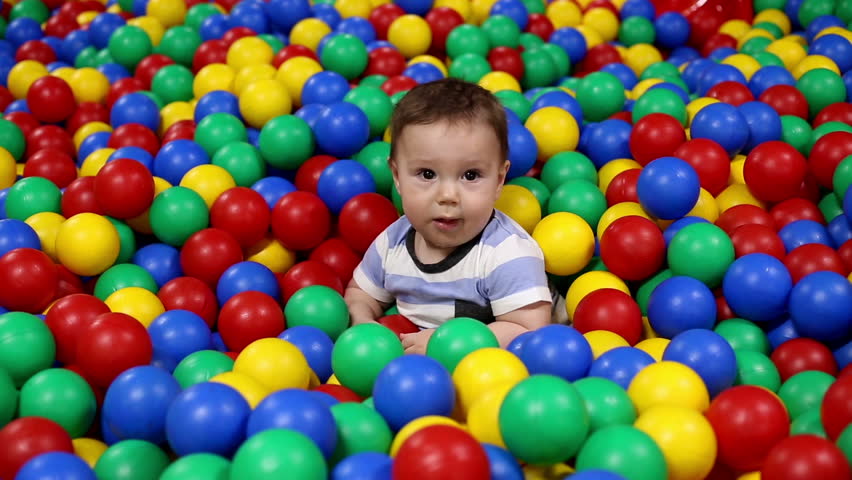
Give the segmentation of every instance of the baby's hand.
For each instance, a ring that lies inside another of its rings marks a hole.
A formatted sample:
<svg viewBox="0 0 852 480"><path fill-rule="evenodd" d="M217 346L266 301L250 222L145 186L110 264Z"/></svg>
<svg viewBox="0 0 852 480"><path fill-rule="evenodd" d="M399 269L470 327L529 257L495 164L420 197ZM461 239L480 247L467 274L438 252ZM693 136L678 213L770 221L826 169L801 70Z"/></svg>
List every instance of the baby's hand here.
<svg viewBox="0 0 852 480"><path fill-rule="evenodd" d="M416 333L401 334L401 339L405 354L426 354L426 348L429 340L435 329L425 329Z"/></svg>

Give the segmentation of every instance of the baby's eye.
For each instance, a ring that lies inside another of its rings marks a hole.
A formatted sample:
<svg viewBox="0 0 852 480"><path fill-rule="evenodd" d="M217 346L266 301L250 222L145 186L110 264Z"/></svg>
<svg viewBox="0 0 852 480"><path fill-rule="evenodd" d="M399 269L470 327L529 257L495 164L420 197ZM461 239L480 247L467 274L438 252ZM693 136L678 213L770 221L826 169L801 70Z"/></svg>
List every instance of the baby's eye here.
<svg viewBox="0 0 852 480"><path fill-rule="evenodd" d="M467 170L463 175L464 179L468 181L474 181L481 177L481 175L479 171L475 170Z"/></svg>
<svg viewBox="0 0 852 480"><path fill-rule="evenodd" d="M435 179L436 175L434 171L430 169L423 169L419 171L418 172L418 176L422 177L426 180L430 180Z"/></svg>

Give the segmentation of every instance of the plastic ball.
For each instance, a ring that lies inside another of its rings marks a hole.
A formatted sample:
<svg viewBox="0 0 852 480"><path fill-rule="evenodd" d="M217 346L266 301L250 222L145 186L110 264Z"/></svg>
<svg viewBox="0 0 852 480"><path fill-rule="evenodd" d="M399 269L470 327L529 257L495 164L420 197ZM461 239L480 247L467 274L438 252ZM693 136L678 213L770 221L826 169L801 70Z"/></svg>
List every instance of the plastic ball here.
<svg viewBox="0 0 852 480"><path fill-rule="evenodd" d="M673 337L679 333L694 328L710 328L715 324L716 306L712 294L707 286L698 280L690 277L676 276L664 281L652 291L648 307L648 317L655 332L664 337Z"/></svg>
<svg viewBox="0 0 852 480"><path fill-rule="evenodd" d="M77 106L70 86L63 79L53 76L46 76L36 80L27 91L27 104L31 112L41 121L47 123L56 123L64 120L72 114Z"/></svg>
<svg viewBox="0 0 852 480"><path fill-rule="evenodd" d="M785 381L796 374L806 371L820 371L834 376L837 372L837 364L830 350L824 345L813 339L800 337L785 341L772 352L771 359L777 368L781 380Z"/></svg>
<svg viewBox="0 0 852 480"><path fill-rule="evenodd" d="M493 348L498 346L497 340L493 333L482 323L474 319L459 317L448 321L439 326L430 338L427 347L426 354L441 363L448 372L453 373L460 361L473 351L483 348Z"/></svg>
<svg viewBox="0 0 852 480"><path fill-rule="evenodd" d="M170 310L160 315L149 325L148 329L151 336L154 354L155 358L172 370L186 357L195 352L211 348L210 330L203 318L192 312L184 310Z"/></svg>
<svg viewBox="0 0 852 480"><path fill-rule="evenodd" d="M347 102L339 102L328 105L319 118L314 129L317 145L326 152L339 158L346 158L350 157L366 145L369 135L369 120L364 112L355 105Z"/></svg>
<svg viewBox="0 0 852 480"><path fill-rule="evenodd" d="M737 371L734 351L724 338L716 333L709 330L694 329L683 332L674 337L663 355L663 361L672 361L679 362L695 370L706 384L711 396L715 396L723 390L733 385Z"/></svg>
<svg viewBox="0 0 852 480"><path fill-rule="evenodd" d="M141 248L133 256L132 262L146 269L154 279L158 286L162 286L169 281L182 275L180 267L179 251L173 247L160 243L154 243Z"/></svg>
<svg viewBox="0 0 852 480"><path fill-rule="evenodd" d="M588 224L580 216L567 212L558 212L543 218L536 226L532 234L543 250L545 258L545 269L550 273L558 275L570 275L583 269L592 257L594 246L594 235ZM572 248L566 248L570 244Z"/></svg>
<svg viewBox="0 0 852 480"><path fill-rule="evenodd" d="M602 470L619 474L626 478L662 478L666 476L668 471L664 454L654 440L647 433L628 425L612 425L592 433L581 448L577 458L576 468L579 476L587 472Z"/></svg>
<svg viewBox="0 0 852 480"><path fill-rule="evenodd" d="M328 234L330 229L330 216L329 209L318 196L307 192L292 192L281 198L272 210L272 216L271 220L272 230L278 240L287 248L293 250L308 250L320 244Z"/></svg>
<svg viewBox="0 0 852 480"><path fill-rule="evenodd" d="M225 385L209 382L192 386L179 394L169 407L166 419L166 432L169 444L174 451L181 455L204 452L226 456L232 454L242 442L245 437L245 426L250 413L249 405L243 397L233 388ZM203 416L196 415L200 411L212 412Z"/></svg>
<svg viewBox="0 0 852 480"><path fill-rule="evenodd" d="M104 399L102 423L117 440L138 439L156 443L165 442L165 423L168 406L180 392L180 385L166 370L150 366L139 366L127 370L119 375L108 388Z"/></svg>
<svg viewBox="0 0 852 480"><path fill-rule="evenodd" d="M189 355L176 366L173 375L182 388L186 389L193 385L204 382L218 375L232 370L234 362L229 356L223 353L212 350L202 350Z"/></svg>
<svg viewBox="0 0 852 480"><path fill-rule="evenodd" d="M633 426L653 438L665 456L670 478L689 479L706 477L713 467L717 449L715 433L711 425L701 413L682 407L660 407L649 408L639 416ZM689 452L697 452L696 454L686 453L687 444Z"/></svg>
<svg viewBox="0 0 852 480"><path fill-rule="evenodd" d="M606 330L617 334L632 346L639 341L641 334L641 312L635 301L628 295L616 289L599 289L585 296L578 304L573 317L573 325L581 334L597 330Z"/></svg>
<svg viewBox="0 0 852 480"><path fill-rule="evenodd" d="M20 417L37 416L47 418L56 422L60 425L73 437L79 437L87 432L93 420L96 407L95 398L91 388L81 376L68 370L55 368L44 370L34 375L22 386L19 401L19 413Z"/></svg>
<svg viewBox="0 0 852 480"><path fill-rule="evenodd" d="M668 263L674 275L686 275L700 280L709 286L714 287L720 284L729 266L734 260L734 248L730 239L721 228L708 223L701 222L681 228L671 240L667 254ZM701 252L701 260L696 258L697 252Z"/></svg>
<svg viewBox="0 0 852 480"><path fill-rule="evenodd" d="M626 216L616 220L607 227L601 239L601 257L608 269L620 277L627 280L640 280L648 277L657 271L661 267L664 260L665 244L662 233L654 223L644 218L635 216Z"/></svg>
<svg viewBox="0 0 852 480"><path fill-rule="evenodd" d="M0 294L0 305L12 311L23 311L33 313L39 313L52 301L56 293L58 283L57 272L52 260L42 251L29 248L18 248L12 250L0 257L0 278L7 287Z"/></svg>
<svg viewBox="0 0 852 480"><path fill-rule="evenodd" d="M841 275L834 272L823 271L810 274L801 279L793 288L790 294L790 313L797 331L803 335L824 341L844 341L848 334L852 320L847 310L852 307L846 307L852 300L852 290L848 281ZM814 322L814 318L819 318L820 322ZM839 279L845 280L840 283Z"/></svg>
<svg viewBox="0 0 852 480"><path fill-rule="evenodd" d="M11 312L0 315L0 332L5 332L4 351L0 361L16 387L22 386L31 376L51 366L55 353L55 344L50 332L37 317L21 312Z"/></svg>
<svg viewBox="0 0 852 480"><path fill-rule="evenodd" d="M673 219L680 218L691 210L697 201L700 185L698 176L694 169L686 162L675 157L663 157L655 160L648 164L641 172L637 186L637 192L642 206L652 214L662 219ZM678 189L672 186L678 184Z"/></svg>
<svg viewBox="0 0 852 480"><path fill-rule="evenodd" d="M721 103L715 103L706 106L697 113L692 122L691 127L692 138L706 138L714 141L723 147L729 155L734 155L745 146L748 139L748 125L744 117L733 106Z"/></svg>
<svg viewBox="0 0 852 480"><path fill-rule="evenodd" d="M435 425L426 427L410 436L402 445L397 453L392 469L394 476L416 479L427 478L437 475L443 478L459 478L482 479L490 478L488 457L483 448L470 434L459 428L445 425ZM423 461L423 456L418 453L428 448L437 455L429 462Z"/></svg>
<svg viewBox="0 0 852 480"><path fill-rule="evenodd" d="M630 134L630 149L634 159L645 165L656 158L675 155L675 151L686 141L685 133L680 122L674 117L661 113L654 113L643 116L636 124Z"/></svg>
<svg viewBox="0 0 852 480"><path fill-rule="evenodd" d="M768 480L781 479L787 479L794 480L808 478L812 475L817 475L821 478L832 479L848 478L850 474L850 468L841 450L826 439L813 435L795 435L782 440L775 445L769 452L764 463L761 468L761 477Z"/></svg>
<svg viewBox="0 0 852 480"><path fill-rule="evenodd" d="M249 125L256 128L261 128L270 120L281 115L289 114L291 110L291 97L282 83L273 79L262 79L251 83L239 94L240 113Z"/></svg>
<svg viewBox="0 0 852 480"><path fill-rule="evenodd" d="M219 315L219 328L226 345L234 351L240 351L254 341L263 338L278 335L284 328L284 320L282 311L273 297L261 292L250 289L239 292L235 292L226 298ZM234 278L225 280L229 284L251 282L253 278L247 269L236 269L233 274Z"/></svg>
<svg viewBox="0 0 852 480"><path fill-rule="evenodd" d="M96 275L103 272L113 264L118 257L120 247L118 233L114 226L104 217L91 213L81 213L69 218L60 226L56 239L56 253L61 263L70 270L79 275Z"/></svg>
<svg viewBox="0 0 852 480"><path fill-rule="evenodd" d="M593 362L589 371L589 377L599 377L607 379L617 384L621 387L626 390L635 376L646 366L654 363L655 359L648 354L636 348L624 347L617 347L601 355Z"/></svg>
<svg viewBox="0 0 852 480"><path fill-rule="evenodd" d="M377 452L386 452L390 450L393 455L397 451L391 448L392 434L386 423L379 413L372 408L351 399L332 405L331 410L338 427L338 443L331 460L336 462L355 454L368 451ZM395 440L402 442L402 431ZM345 390L345 387L336 386Z"/></svg>
<svg viewBox="0 0 852 480"><path fill-rule="evenodd" d="M453 409L454 391L451 377L444 367L436 360L420 355L411 355L396 358L389 363L376 378L373 395L377 411L384 417L392 429L398 430L413 419L428 415L449 415Z"/></svg>
<svg viewBox="0 0 852 480"><path fill-rule="evenodd" d="M344 331L337 340L332 355L333 370L343 385L348 387L360 395L368 395L372 390L375 380L383 368L395 358L401 356L403 352L402 346L395 334L384 326L367 324L352 327ZM368 358L364 345L370 345L370 353Z"/></svg>
<svg viewBox="0 0 852 480"><path fill-rule="evenodd" d="M707 409L709 402L709 395L706 387L701 377L690 368L680 363L669 361L662 361L650 365L644 368L633 378L627 391L640 415L645 411L656 406L672 406L689 408L701 412Z"/></svg>

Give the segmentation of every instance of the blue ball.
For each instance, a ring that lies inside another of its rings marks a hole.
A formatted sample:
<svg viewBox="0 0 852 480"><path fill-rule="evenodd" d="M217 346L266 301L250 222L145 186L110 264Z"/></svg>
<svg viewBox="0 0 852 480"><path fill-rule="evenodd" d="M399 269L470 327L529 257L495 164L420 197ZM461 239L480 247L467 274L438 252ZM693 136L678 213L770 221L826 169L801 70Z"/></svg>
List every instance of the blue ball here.
<svg viewBox="0 0 852 480"><path fill-rule="evenodd" d="M425 16L432 8L434 1L432 0L394 0L394 3L401 8L407 13L421 16Z"/></svg>
<svg viewBox="0 0 852 480"><path fill-rule="evenodd" d="M510 166L507 176L507 180L522 176L528 172L534 165L537 157L538 151L537 143L534 136L524 125L519 122L510 122L508 129L509 156Z"/></svg>
<svg viewBox="0 0 852 480"><path fill-rule="evenodd" d="M219 332L213 332L211 335L211 340L212 348L215 350L223 353L229 351L228 347L225 344Z"/></svg>
<svg viewBox="0 0 852 480"><path fill-rule="evenodd" d="M785 247L787 253L802 245L814 243L825 245L832 248L835 248L831 238L825 226L813 220L798 220L789 223L780 229L778 233Z"/></svg>
<svg viewBox="0 0 852 480"><path fill-rule="evenodd" d="M61 47L58 53L59 58L69 63L73 63L80 52L91 44L90 36L87 30L74 30L65 37L62 41Z"/></svg>
<svg viewBox="0 0 852 480"><path fill-rule="evenodd" d="M792 279L785 265L775 257L761 253L752 253L736 259L729 267L723 278L722 287L725 298L731 310L744 319L759 323L775 321L786 313L788 297L793 285Z"/></svg>
<svg viewBox="0 0 852 480"><path fill-rule="evenodd" d="M791 318L796 331L802 336L812 338L822 342L831 343L844 343L852 338L852 286L846 277L835 272L829 271L818 271L802 278L792 289L790 294L789 307Z"/></svg>
<svg viewBox="0 0 852 480"><path fill-rule="evenodd" d="M329 407L311 392L297 389L283 389L270 394L261 401L250 414L247 425L247 436L250 437L265 430L278 428L294 430L303 434L312 440L320 449L326 458L330 458L334 451L337 444L337 426Z"/></svg>
<svg viewBox="0 0 852 480"><path fill-rule="evenodd" d="M747 121L737 108L726 103L718 102L705 106L694 117L690 129L692 138L705 138L715 141L721 145L731 157L740 152L746 145L749 139L749 130Z"/></svg>
<svg viewBox="0 0 852 480"><path fill-rule="evenodd" d="M698 175L692 166L684 160L674 157L661 157L650 162L642 170L637 181L637 193L640 203L648 213L662 219L676 219L684 216L694 207L698 199L700 191L700 183Z"/></svg>
<svg viewBox="0 0 852 480"><path fill-rule="evenodd" d="M813 41L808 53L811 55L822 55L833 60L841 72L849 71L852 67L852 43L842 36L835 34L828 34L820 37Z"/></svg>
<svg viewBox="0 0 852 480"><path fill-rule="evenodd" d="M826 28L833 27L847 28L847 26L842 19L834 15L821 15L812 20L805 30L805 37L812 48L814 45L816 35ZM809 49L809 54L817 54Z"/></svg>
<svg viewBox="0 0 852 480"><path fill-rule="evenodd" d="M623 120L615 119L607 119L586 127L582 133L586 135L586 143L580 151L588 156L598 169L612 160L620 158L631 158L629 144L630 134L632 130L631 124Z"/></svg>
<svg viewBox="0 0 852 480"><path fill-rule="evenodd" d="M0 257L12 250L19 248L28 248L41 250L41 241L34 229L28 224L23 221L15 219L2 219L0 222Z"/></svg>
<svg viewBox="0 0 852 480"><path fill-rule="evenodd" d="M386 47L391 48L395 50L398 50L396 46L385 40L376 40L366 44L366 46L368 53L378 48Z"/></svg>
<svg viewBox="0 0 852 480"><path fill-rule="evenodd" d="M531 375L540 374L548 374L558 376L570 382L585 377L593 361L593 356L591 348L585 337L573 327L557 324L553 324L538 329L525 341L520 357Z"/></svg>
<svg viewBox="0 0 852 480"><path fill-rule="evenodd" d="M720 62L726 58L737 53L737 49L730 47L720 47L713 50L707 58L717 62Z"/></svg>
<svg viewBox="0 0 852 480"><path fill-rule="evenodd" d="M149 171L153 171L153 164L154 158L147 150L134 146L128 146L117 149L108 157L107 162L113 161L117 159L133 159L144 165Z"/></svg>
<svg viewBox="0 0 852 480"><path fill-rule="evenodd" d="M230 266L222 275L218 282L216 292L220 305L224 305L230 298L239 293L252 290L264 293L279 300L279 288L275 274L265 265L251 261L243 261Z"/></svg>
<svg viewBox="0 0 852 480"><path fill-rule="evenodd" d="M833 354L838 365L838 370L841 371L852 362L852 340L841 347L834 350Z"/></svg>
<svg viewBox="0 0 852 480"><path fill-rule="evenodd" d="M363 451L349 456L340 461L334 468L331 474L331 480L386 480L392 478L392 469L393 461L391 457L385 453L367 451Z"/></svg>
<svg viewBox="0 0 852 480"><path fill-rule="evenodd" d="M143 125L153 131L157 131L160 124L160 113L158 105L149 97L142 93L135 92L124 95L114 103L110 113L110 123L114 128L131 123L138 123Z"/></svg>
<svg viewBox="0 0 852 480"><path fill-rule="evenodd" d="M492 444L484 443L482 445L488 457L490 468L491 480L524 480L525 477L522 469L518 462L508 450Z"/></svg>
<svg viewBox="0 0 852 480"><path fill-rule="evenodd" d="M326 109L326 105L318 103L314 103L312 104L308 104L300 107L293 115L305 121L313 131L315 131L317 122Z"/></svg>
<svg viewBox="0 0 852 480"><path fill-rule="evenodd" d="M7 106L4 112L4 116L12 113L19 112L31 113L26 101L26 99L19 99L12 102Z"/></svg>
<svg viewBox="0 0 852 480"><path fill-rule="evenodd" d="M275 204L286 194L296 190L296 187L289 181L280 177L266 177L253 184L251 188L263 197L270 209L274 208Z"/></svg>
<svg viewBox="0 0 852 480"><path fill-rule="evenodd" d="M183 272L180 263L180 252L175 247L162 243L153 243L139 249L132 257L132 263L140 266L150 273L159 287L161 287L170 280L182 276Z"/></svg>
<svg viewBox="0 0 852 480"><path fill-rule="evenodd" d="M176 309L167 311L157 316L149 326L148 330L153 346L154 354L169 367L168 371L172 371L185 357L195 352L212 348L211 332L209 327L200 316L192 312L185 310Z"/></svg>
<svg viewBox="0 0 852 480"><path fill-rule="evenodd" d="M114 83L121 79L130 77L131 75L124 66L116 63L107 63L97 67L97 70L107 77L110 84Z"/></svg>
<svg viewBox="0 0 852 480"><path fill-rule="evenodd" d="M20 468L15 476L15 480L97 480L95 473L89 465L79 456L71 453L57 451L40 454L30 459Z"/></svg>
<svg viewBox="0 0 852 480"><path fill-rule="evenodd" d="M698 87L698 83L705 70L717 64L713 61L705 58L696 58L696 59L689 61L681 76L683 80L686 84L690 91L696 91Z"/></svg>
<svg viewBox="0 0 852 480"><path fill-rule="evenodd" d="M698 79L697 89L696 93L701 96L705 96L712 87L720 83L727 81L734 81L747 85L747 81L743 73L733 66L725 64L713 64L704 70L701 74Z"/></svg>
<svg viewBox="0 0 852 480"><path fill-rule="evenodd" d="M166 420L166 432L168 443L175 453L182 456L194 453L210 453L230 457L242 443L246 436L246 428L251 409L248 403L238 391L227 385L211 382L204 382L192 386L181 392L172 402L168 409Z"/></svg>
<svg viewBox="0 0 852 480"><path fill-rule="evenodd" d="M8 86L8 77L9 73L16 63L13 57L6 57L0 56L0 83L4 86Z"/></svg>
<svg viewBox="0 0 852 480"><path fill-rule="evenodd" d="M427 83L445 78L443 72L434 65L426 62L419 62L410 65L403 71L403 75L407 76L415 80L419 84Z"/></svg>
<svg viewBox="0 0 852 480"><path fill-rule="evenodd" d="M305 357L310 367L317 376L320 381L324 383L333 373L331 359L334 343L328 335L323 331L316 327L305 325L298 325L284 330L278 337L289 342L298 348Z"/></svg>
<svg viewBox="0 0 852 480"><path fill-rule="evenodd" d="M284 34L288 34L294 25L306 18L312 16L311 6L309 0L271 0L265 4L266 13L273 29Z"/></svg>
<svg viewBox="0 0 852 480"><path fill-rule="evenodd" d="M168 408L181 391L179 383L168 371L152 366L137 366L129 369L119 375L110 385L105 394L102 411L103 424L116 440L137 439L161 445L166 439L166 419Z"/></svg>
<svg viewBox="0 0 852 480"><path fill-rule="evenodd" d="M146 13L149 0L133 0L132 5L132 13L136 16L144 16Z"/></svg>
<svg viewBox="0 0 852 480"><path fill-rule="evenodd" d="M101 131L89 135L82 141L78 150L77 160L78 166L81 166L85 159L92 153L103 148L107 148L108 143L112 133L107 131Z"/></svg>
<svg viewBox="0 0 852 480"><path fill-rule="evenodd" d="M312 6L312 16L321 20L334 30L336 28L342 20L340 13L330 4L316 4ZM315 53L320 54L320 49ZM329 38L327 34L325 38Z"/></svg>
<svg viewBox="0 0 852 480"><path fill-rule="evenodd" d="M373 398L376 411L384 418L392 430L397 431L411 421L420 417L432 415L448 416L452 413L455 402L455 391L451 375L440 362L424 355L406 355L394 359L384 367L376 378L373 390Z"/></svg>
<svg viewBox="0 0 852 480"><path fill-rule="evenodd" d="M499 0L493 4L489 12L489 16L503 15L508 17L514 21L522 31L527 27L529 11L522 0Z"/></svg>
<svg viewBox="0 0 852 480"><path fill-rule="evenodd" d="M674 61L672 62L679 66L684 63L686 63L698 59L702 58L700 52L694 48L689 46L680 46L673 49L668 60L671 61L672 57L675 57L683 60L676 63Z"/></svg>
<svg viewBox="0 0 852 480"><path fill-rule="evenodd" d="M237 96L230 92L222 90L214 90L203 95L198 101L194 110L194 121L198 123L209 115L216 113L226 113L241 119L242 117L239 108L239 100Z"/></svg>
<svg viewBox="0 0 852 480"><path fill-rule="evenodd" d="M690 216L686 216L675 221L664 230L663 235L667 247L678 232L685 227L697 223L710 223L709 221L701 217Z"/></svg>
<svg viewBox="0 0 852 480"><path fill-rule="evenodd" d="M374 179L367 168L362 164L354 160L347 159L336 161L327 166L320 175L317 185L317 194L334 214L339 214L344 205L352 198L360 194L375 192L376 187Z"/></svg>
<svg viewBox="0 0 852 480"><path fill-rule="evenodd" d="M556 30L551 34L549 42L558 46L565 50L568 55L572 65L579 63L585 56L588 50L588 45L583 35L577 29L570 27L563 27Z"/></svg>
<svg viewBox="0 0 852 480"><path fill-rule="evenodd" d="M685 45L689 37L691 29L688 21L685 16L678 12L667 12L662 14L654 20L654 25L656 32L656 42L663 47L671 49Z"/></svg>
<svg viewBox="0 0 852 480"><path fill-rule="evenodd" d="M348 80L337 72L331 71L322 71L311 76L305 83L302 91L301 98L302 105L319 104L323 105L343 101L344 96L350 91L350 86Z"/></svg>
<svg viewBox="0 0 852 480"><path fill-rule="evenodd" d="M839 215L830 221L827 229L832 241L836 245L842 245L847 241L852 240L852 226L847 218L843 215Z"/></svg>
<svg viewBox="0 0 852 480"><path fill-rule="evenodd" d="M655 362L654 358L649 354L642 350L632 347L618 347L601 354L592 364L589 373L589 377L599 377L607 379L617 384L626 390L634 377L645 367Z"/></svg>
<svg viewBox="0 0 852 480"><path fill-rule="evenodd" d="M584 470L571 475L571 480L627 480L626 478L619 474L607 470L595 469Z"/></svg>
<svg viewBox="0 0 852 480"><path fill-rule="evenodd" d="M752 101L741 104L738 109L748 124L749 136L748 140L743 148L746 152L767 141L780 140L782 136L782 125L780 117L774 108L763 102L757 101Z"/></svg>
<svg viewBox="0 0 852 480"><path fill-rule="evenodd" d="M521 334L515 337L506 348L510 352L514 354L520 358L524 346L526 342L532 335L533 331L529 331Z"/></svg>
<svg viewBox="0 0 852 480"><path fill-rule="evenodd" d="M209 164L210 159L206 151L198 144L192 140L184 139L177 139L166 144L159 150L154 158L153 165L153 171L154 175L162 178L173 185L178 185L185 174L193 168L200 165Z"/></svg>
<svg viewBox="0 0 852 480"><path fill-rule="evenodd" d="M770 87L778 85L785 85L796 86L796 81L791 72L782 66L772 65L768 65L762 67L755 72L749 80L748 86L754 97L757 98Z"/></svg>
<svg viewBox="0 0 852 480"><path fill-rule="evenodd" d="M648 318L653 329L660 337L671 338L684 331L697 328L711 329L715 324L717 309L714 296L709 288L703 283L695 278L684 276L673 276L659 284L651 293L648 304Z"/></svg>
<svg viewBox="0 0 852 480"><path fill-rule="evenodd" d="M0 189L0 220L3 220L7 218L6 213L5 205L9 190L10 187L6 187L8 188Z"/></svg>
<svg viewBox="0 0 852 480"><path fill-rule="evenodd" d="M685 331L675 336L667 346L662 357L664 361L673 361L681 363L693 369L703 380L712 398L733 385L737 375L736 355L733 349L724 337L709 329L695 329Z"/></svg>
<svg viewBox="0 0 852 480"><path fill-rule="evenodd" d="M217 13L207 17L200 26L198 32L203 41L207 41L221 38L231 27L230 21L226 15L221 13Z"/></svg>
<svg viewBox="0 0 852 480"><path fill-rule="evenodd" d="M337 25L336 33L341 33L350 34L360 39L365 45L377 39L377 34L372 24L366 18L358 17L351 17L343 20Z"/></svg>
<svg viewBox="0 0 852 480"><path fill-rule="evenodd" d="M44 37L44 34L39 23L34 19L27 17L20 17L8 23L5 32L5 38L12 46L16 50L22 45L28 41L33 40L38 40Z"/></svg>
<svg viewBox="0 0 852 480"><path fill-rule="evenodd" d="M641 16L646 18L651 21L654 21L656 14L656 10L653 2L646 0L629 0L623 4L619 14L622 20L632 16Z"/></svg>
<svg viewBox="0 0 852 480"><path fill-rule="evenodd" d="M336 102L328 105L319 116L313 128L317 144L323 151L338 158L349 158L363 148L369 139L370 132L368 119L365 113L357 106L348 102Z"/></svg>
<svg viewBox="0 0 852 480"><path fill-rule="evenodd" d="M546 107L557 107L566 111L572 115L576 121L578 125L582 125L583 121L583 113L582 108L577 100L569 94L560 90L545 93L539 96L532 104L530 112L531 113ZM614 66L619 64L610 64Z"/></svg>
<svg viewBox="0 0 852 480"><path fill-rule="evenodd" d="M796 331L792 319L788 318L787 319L767 331L767 337L773 350L777 348L786 341L801 337Z"/></svg>
<svg viewBox="0 0 852 480"><path fill-rule="evenodd" d="M265 10L261 2L240 1L234 6L229 13L228 19L231 28L238 27L248 27L257 34L266 34L269 30L269 26Z"/></svg>
<svg viewBox="0 0 852 480"><path fill-rule="evenodd" d="M117 13L99 13L88 25L89 36L93 46L100 50L107 47L110 38L115 31L126 24L126 20Z"/></svg>
<svg viewBox="0 0 852 480"><path fill-rule="evenodd" d="M631 90L639 81L637 76L632 69L623 63L610 63L601 68L600 71L606 72L615 75L623 85L626 90Z"/></svg>

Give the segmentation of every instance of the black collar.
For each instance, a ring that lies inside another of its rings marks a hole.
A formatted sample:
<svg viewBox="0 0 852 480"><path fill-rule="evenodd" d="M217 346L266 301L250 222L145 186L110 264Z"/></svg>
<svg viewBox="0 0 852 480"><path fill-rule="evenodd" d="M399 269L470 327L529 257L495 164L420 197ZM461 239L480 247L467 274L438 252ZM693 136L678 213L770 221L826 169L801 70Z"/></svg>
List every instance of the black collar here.
<svg viewBox="0 0 852 480"><path fill-rule="evenodd" d="M441 273L450 269L459 263L480 241L485 229L496 216L493 210L491 216L484 229L472 239L453 250L449 255L439 262L430 264L426 264L420 261L417 256L415 250L415 237L416 231L412 225L406 235L406 248L412 260L419 270L424 273L431 274Z"/></svg>

